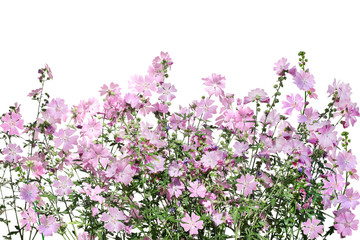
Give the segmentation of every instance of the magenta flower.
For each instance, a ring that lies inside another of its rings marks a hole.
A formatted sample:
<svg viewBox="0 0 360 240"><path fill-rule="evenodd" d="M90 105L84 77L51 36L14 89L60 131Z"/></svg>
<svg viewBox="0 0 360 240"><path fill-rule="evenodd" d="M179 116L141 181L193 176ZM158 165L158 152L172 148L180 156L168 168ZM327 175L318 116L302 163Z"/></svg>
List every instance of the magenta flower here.
<svg viewBox="0 0 360 240"><path fill-rule="evenodd" d="M202 184L199 185L199 182L197 181L193 182L189 182L190 187L188 189L190 193L191 191L190 197L199 197L204 198L206 193L206 187Z"/></svg>
<svg viewBox="0 0 360 240"><path fill-rule="evenodd" d="M310 217L305 223L301 224L303 225L302 229L305 235L308 235L310 232L310 239L314 239L318 237L319 235L319 234L323 233L324 225L318 225L321 221L313 217L310 221Z"/></svg>
<svg viewBox="0 0 360 240"><path fill-rule="evenodd" d="M64 176L59 176L59 181L57 180L54 181L53 186L58 189L54 191L62 197L65 195L69 195L72 191L71 186L73 186L74 185L70 177Z"/></svg>
<svg viewBox="0 0 360 240"><path fill-rule="evenodd" d="M268 103L270 102L270 98L268 97L266 92L262 89L257 88L252 90L247 94L249 95L244 98L244 104L250 103L251 102L257 100L263 103Z"/></svg>
<svg viewBox="0 0 360 240"><path fill-rule="evenodd" d="M4 148L3 151L4 156L6 154L7 154L4 159L9 162L17 162L22 157L17 153L21 153L23 152L21 148L18 145L14 144L8 144L8 148Z"/></svg>
<svg viewBox="0 0 360 240"><path fill-rule="evenodd" d="M20 219L21 227L25 227L25 231L29 231L31 230L31 226L37 222L37 216L35 212L32 208L29 208L23 212L21 212L21 215L22 219Z"/></svg>
<svg viewBox="0 0 360 240"><path fill-rule="evenodd" d="M52 216L45 217L47 216L43 215L38 219L40 220L40 224L38 227L39 233L43 234L45 236L51 236L54 234L52 233L57 233L57 231L61 224L60 223L56 223L56 218L55 218Z"/></svg>
<svg viewBox="0 0 360 240"><path fill-rule="evenodd" d="M119 209L114 207L109 207L108 210L109 214L107 213L103 213L101 216L101 220L107 223L104 226L105 228L111 232L118 232L125 228L125 226L123 222L120 221L122 221L127 219L127 218L122 211L119 211Z"/></svg>
<svg viewBox="0 0 360 240"><path fill-rule="evenodd" d="M341 237L350 236L352 235L352 230L357 230L358 228L358 226L359 220L354 220L355 216L354 214L349 211L344 211L346 212L341 212L335 219L336 224L334 226L337 231L341 236Z"/></svg>
<svg viewBox="0 0 360 240"><path fill-rule="evenodd" d="M177 91L174 85L172 85L169 83L163 83L158 89L157 93L161 94L162 95L158 98L161 100L165 102L169 101L169 102L173 100L175 97L174 92L178 92Z"/></svg>
<svg viewBox="0 0 360 240"><path fill-rule="evenodd" d="M207 91L209 95L215 94L215 96L225 95L223 90L225 87L225 77L214 73L209 77L201 79L204 80L204 85L209 86L205 88L205 91Z"/></svg>
<svg viewBox="0 0 360 240"><path fill-rule="evenodd" d="M291 115L293 110L296 109L297 111L301 111L301 110L304 105L303 98L298 94L296 94L295 98L294 96L292 93L290 97L290 95L287 95L287 101L282 101L283 105L283 109L287 108L287 109L284 114Z"/></svg>
<svg viewBox="0 0 360 240"><path fill-rule="evenodd" d="M22 199L29 203L31 203L35 201L39 196L39 191L36 185L34 184L26 184L20 189L20 193L21 199Z"/></svg>
<svg viewBox="0 0 360 240"><path fill-rule="evenodd" d="M244 191L244 195L245 197L251 194L252 194L253 191L257 190L257 187L256 187L258 183L255 181L253 181L255 177L250 175L248 172L245 177L244 175L239 179L237 179L237 182L240 184L236 184L237 188L237 191Z"/></svg>
<svg viewBox="0 0 360 240"><path fill-rule="evenodd" d="M10 113L12 114L6 113L4 117L0 118L3 122L4 123L0 125L3 129L4 133L5 132L9 131L9 135L19 135L19 133L18 129L23 130L24 128L23 126L24 120L21 119L21 114L18 114L14 112Z"/></svg>
<svg viewBox="0 0 360 240"><path fill-rule="evenodd" d="M338 198L338 202L341 203L341 208L344 209L350 209L350 208L354 210L359 203L360 196L358 192L354 192L354 189L352 188L345 190L345 195L339 194Z"/></svg>
<svg viewBox="0 0 360 240"><path fill-rule="evenodd" d="M191 213L191 218L188 213L185 213L185 217L180 220L184 223L180 223L180 224L184 229L185 231L189 231L190 235L197 235L198 233L198 229L203 229L203 221L198 219L200 219L200 217L193 213Z"/></svg>
<svg viewBox="0 0 360 240"><path fill-rule="evenodd" d="M302 72L297 72L294 78L294 82L298 87L301 90L309 91L312 87L313 88L315 83L313 75L312 76L309 72L301 71Z"/></svg>

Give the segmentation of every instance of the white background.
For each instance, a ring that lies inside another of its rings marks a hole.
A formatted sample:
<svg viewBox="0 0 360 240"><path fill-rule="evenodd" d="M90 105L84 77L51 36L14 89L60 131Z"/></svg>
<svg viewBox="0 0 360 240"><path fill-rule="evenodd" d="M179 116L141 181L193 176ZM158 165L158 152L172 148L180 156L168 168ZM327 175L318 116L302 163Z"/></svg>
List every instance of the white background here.
<svg viewBox="0 0 360 240"><path fill-rule="evenodd" d="M275 62L282 57L287 58L294 66L297 62L297 53L302 50L307 52L308 66L315 77L319 99L314 106L320 110L327 104L327 87L335 78L350 83L353 89L353 101L360 103L359 85L360 47L359 25L360 21L359 7L355 1L192 1L29 1L9 1L1 0L0 8L0 113L6 112L8 107L15 102L21 103L23 116L28 120L35 118L36 104L25 96L32 90L39 87L37 70L47 62L52 69L55 79L47 83L46 90L51 96L64 98L69 106L76 104L82 99L98 95L98 91L103 83L117 82L126 92L129 77L135 74L145 74L153 58L162 51L169 52L174 62L169 80L178 88L176 103L184 106L204 94L201 78L206 77L213 73L225 75L227 92L235 93L239 97L245 96L249 90L257 87L264 88L269 94L273 93L273 85L277 78L272 69ZM351 131L353 152L360 158L360 122ZM285 90L287 94L296 89L289 78ZM360 233L355 233L350 239L358 239ZM360 217L358 209L356 218ZM333 239L340 239L334 235Z"/></svg>

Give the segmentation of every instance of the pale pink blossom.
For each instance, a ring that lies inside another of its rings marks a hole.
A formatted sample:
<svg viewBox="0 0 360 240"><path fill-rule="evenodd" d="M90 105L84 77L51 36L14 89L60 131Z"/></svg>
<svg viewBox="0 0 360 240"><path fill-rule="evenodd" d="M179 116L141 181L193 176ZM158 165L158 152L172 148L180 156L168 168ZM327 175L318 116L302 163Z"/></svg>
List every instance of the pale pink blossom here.
<svg viewBox="0 0 360 240"><path fill-rule="evenodd" d="M10 136L11 135L19 135L19 131L17 130L22 130L24 129L23 125L24 121L25 120L21 119L21 114L18 114L14 112L10 113L6 113L1 119L3 122L0 126L2 127L4 132L8 132Z"/></svg>
<svg viewBox="0 0 360 240"><path fill-rule="evenodd" d="M257 100L263 103L269 103L270 101L270 99L267 94L263 89L262 89L257 88L252 90L247 94L249 95L244 98L244 104L250 103L251 102Z"/></svg>
<svg viewBox="0 0 360 240"><path fill-rule="evenodd" d="M296 94L295 98L293 94L286 96L287 101L282 101L283 105L282 109L287 109L285 112L285 114L290 115L292 115L292 112L295 108L297 111L301 111L301 110L304 105L303 98L298 94Z"/></svg>
<svg viewBox="0 0 360 240"><path fill-rule="evenodd" d="M238 191L243 191L243 193L245 197L251 194L252 194L253 191L257 190L257 186L258 182L254 181L253 181L255 177L247 173L246 176L242 175L239 180L238 178L237 181L240 184L236 184L237 190Z"/></svg>
<svg viewBox="0 0 360 240"><path fill-rule="evenodd" d="M31 203L35 201L39 196L39 192L38 187L34 184L28 183L30 184L26 184L21 187L20 191L20 195L21 199L25 200L26 202Z"/></svg>
<svg viewBox="0 0 360 240"><path fill-rule="evenodd" d="M190 187L188 187L189 192L191 193L190 196L191 197L199 197L204 198L206 193L206 188L203 184L199 184L199 182L197 181L193 182L189 182Z"/></svg>
<svg viewBox="0 0 360 240"><path fill-rule="evenodd" d="M358 228L358 226L359 220L354 220L355 216L354 214L349 211L344 211L340 213L339 213L335 219L336 224L334 224L334 226L337 231L341 236L342 237L351 236L352 234L352 230L357 230Z"/></svg>
<svg viewBox="0 0 360 240"><path fill-rule="evenodd" d="M56 218L55 218L52 216L45 217L47 216L43 215L38 219L40 220L40 224L38 227L39 233L43 234L43 236L51 236L55 233L57 233L57 231L61 224L56 222Z"/></svg>
<svg viewBox="0 0 360 240"><path fill-rule="evenodd" d="M294 82L298 87L301 90L309 91L312 87L313 88L315 83L313 75L308 72L304 71L300 71L302 72L297 72L294 78Z"/></svg>
<svg viewBox="0 0 360 240"><path fill-rule="evenodd" d="M125 228L125 226L123 222L121 222L127 219L127 218L122 211L119 211L119 209L114 207L107 208L109 213L103 213L101 216L101 220L107 223L104 226L105 228L111 232L118 232Z"/></svg>
<svg viewBox="0 0 360 240"><path fill-rule="evenodd" d="M197 235L198 233L198 229L203 229L203 222L204 221L200 220L200 216L197 215L192 212L190 217L188 213L185 213L185 217L181 219L182 223L179 224L184 228L184 229L187 233L189 230L189 234L192 235Z"/></svg>
<svg viewBox="0 0 360 240"><path fill-rule="evenodd" d="M318 235L323 233L324 225L319 225L320 222L322 222L314 217L313 216L311 220L310 217L306 222L302 224L302 229L305 235L311 234L310 235L310 239L314 239L320 236Z"/></svg>
<svg viewBox="0 0 360 240"><path fill-rule="evenodd" d="M207 86L205 89L206 93L207 91L209 95L215 94L215 96L220 96L224 95L224 91L223 90L225 87L225 77L213 73L212 75L206 78L203 78L204 82L203 84Z"/></svg>

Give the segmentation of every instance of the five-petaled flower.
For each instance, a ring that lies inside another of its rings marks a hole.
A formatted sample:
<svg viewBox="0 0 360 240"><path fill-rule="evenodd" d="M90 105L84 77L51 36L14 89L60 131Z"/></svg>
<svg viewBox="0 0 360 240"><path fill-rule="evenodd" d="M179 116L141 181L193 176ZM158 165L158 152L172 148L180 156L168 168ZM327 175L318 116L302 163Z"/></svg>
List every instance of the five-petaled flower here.
<svg viewBox="0 0 360 240"><path fill-rule="evenodd" d="M301 225L303 225L302 229L304 233L304 234L308 235L310 232L310 239L314 239L318 237L319 235L319 234L323 233L323 231L324 225L318 225L321 221L314 217L311 219L309 218L306 222Z"/></svg>
<svg viewBox="0 0 360 240"><path fill-rule="evenodd" d="M127 218L122 211L119 211L119 209L114 207L111 207L107 209L109 213L103 213L101 216L101 220L107 223L104 226L105 228L111 232L118 232L126 227L122 221L127 219Z"/></svg>
<svg viewBox="0 0 360 240"><path fill-rule="evenodd" d="M198 233L198 229L203 229L203 222L204 221L200 220L200 216L197 215L192 212L190 217L188 213L185 213L185 217L180 220L184 223L180 223L182 227L183 227L185 231L189 231L190 229L190 235L197 235Z"/></svg>
<svg viewBox="0 0 360 240"><path fill-rule="evenodd" d="M18 114L14 112L10 113L6 113L1 119L3 122L4 123L0 125L2 127L4 132L8 132L9 135L19 135L19 133L18 129L22 130L24 129L23 125L24 121L25 120L21 119L21 114Z"/></svg>

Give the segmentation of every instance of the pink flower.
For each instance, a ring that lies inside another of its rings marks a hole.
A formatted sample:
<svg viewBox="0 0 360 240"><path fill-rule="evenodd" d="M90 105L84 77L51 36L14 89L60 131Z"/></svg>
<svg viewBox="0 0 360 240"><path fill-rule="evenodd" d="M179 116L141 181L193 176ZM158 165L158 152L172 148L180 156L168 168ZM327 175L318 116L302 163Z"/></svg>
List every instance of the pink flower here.
<svg viewBox="0 0 360 240"><path fill-rule="evenodd" d="M341 208L344 209L348 209L352 208L354 210L359 203L359 202L360 196L358 192L354 192L354 189L352 188L345 190L345 195L339 194L338 198L338 202L341 203Z"/></svg>
<svg viewBox="0 0 360 240"><path fill-rule="evenodd" d="M340 152L337 157L337 163L340 174L341 173L344 171L346 171L348 172L356 168L357 163L355 155L354 156L351 152L343 151L344 152Z"/></svg>
<svg viewBox="0 0 360 240"><path fill-rule="evenodd" d="M24 128L23 126L24 120L21 119L21 114L18 114L14 112L10 113L12 114L6 113L4 117L1 118L1 119L4 123L0 125L3 129L4 133L5 132L9 131L9 135L19 135L19 133L18 129L23 130Z"/></svg>
<svg viewBox="0 0 360 240"><path fill-rule="evenodd" d="M38 88L38 89L33 90L26 96L31 97L36 97L39 92L41 92L42 88Z"/></svg>
<svg viewBox="0 0 360 240"><path fill-rule="evenodd" d="M180 220L184 223L180 223L180 224L184 229L185 231L189 231L190 229L190 235L197 235L198 233L198 229L203 229L203 222L201 219L199 222L200 217L193 213L191 213L191 219L188 213L185 213L185 217Z"/></svg>
<svg viewBox="0 0 360 240"><path fill-rule="evenodd" d="M174 195L177 198L181 196L185 188L183 183L182 182L179 178L172 178L172 183L170 183L167 187L167 195L169 199L173 197Z"/></svg>
<svg viewBox="0 0 360 240"><path fill-rule="evenodd" d="M317 111L313 111L312 107L308 108L306 108L303 116L302 114L298 116L298 123L303 123L310 124L317 120L319 116L318 112Z"/></svg>
<svg viewBox="0 0 360 240"><path fill-rule="evenodd" d="M212 214L212 220L214 221L215 225L216 226L217 226L223 223L224 222L222 218L223 218L223 213L219 213L216 211L215 210Z"/></svg>
<svg viewBox="0 0 360 240"><path fill-rule="evenodd" d="M116 164L112 165L113 170L115 173L114 172L115 178L115 182L120 182L124 184L125 186L129 184L133 179L133 178L136 174L136 170L132 168L131 164L129 164L129 161L123 160L119 161ZM106 175L108 176L112 175L110 174L111 175Z"/></svg>
<svg viewBox="0 0 360 240"><path fill-rule="evenodd" d="M108 210L109 214L107 213L103 213L101 216L101 220L107 223L104 226L105 228L111 232L118 232L123 229L124 229L125 226L123 222L120 222L127 219L123 212L121 211L119 211L119 209L114 207L110 207Z"/></svg>
<svg viewBox="0 0 360 240"><path fill-rule="evenodd" d="M168 168L168 172L170 177L178 177L182 175L183 173L182 168L180 164L176 162L172 162L169 166Z"/></svg>
<svg viewBox="0 0 360 240"><path fill-rule="evenodd" d="M109 160L110 154L107 148L104 148L103 145L99 144L91 144L91 147L88 152L84 153L84 154L83 158L86 159L86 164L90 164L93 168L96 168L100 162L105 169L106 165L111 161Z"/></svg>
<svg viewBox="0 0 360 240"><path fill-rule="evenodd" d="M335 127L331 125L330 121L326 122L322 128L318 129L318 133L319 133L317 136L320 145L325 148L330 148L337 145L337 132L335 131Z"/></svg>
<svg viewBox="0 0 360 240"><path fill-rule="evenodd" d="M150 163L151 167L149 166L147 166L147 170L148 169L150 173L157 173L165 170L164 166L165 164L165 159L163 157L159 156L154 156Z"/></svg>
<svg viewBox="0 0 360 240"><path fill-rule="evenodd" d="M287 71L290 64L291 63L287 63L287 59L285 58L283 58L281 59L277 62L275 63L275 67L272 69L277 72L276 73L277 75L282 76L284 75L283 71Z"/></svg>
<svg viewBox="0 0 360 240"><path fill-rule="evenodd" d="M351 103L349 104L348 104L345 110L345 115L344 113L345 119L343 122L343 127L346 128L351 124L353 127L357 120L356 118L360 116L359 109L359 108L356 103Z"/></svg>
<svg viewBox="0 0 360 240"><path fill-rule="evenodd" d="M234 153L236 156L240 156L244 155L245 151L249 148L249 144L245 142L241 142L241 143L237 141L236 143L235 141L233 148L234 146Z"/></svg>
<svg viewBox="0 0 360 240"><path fill-rule="evenodd" d="M196 112L196 116L199 117L202 115L202 119L205 121L210 118L211 118L213 114L216 114L217 105L212 105L215 101L208 98L206 99L202 99L198 104L197 102Z"/></svg>
<svg viewBox="0 0 360 240"><path fill-rule="evenodd" d="M131 93L126 93L124 97L124 101L132 107L130 108L138 108L136 107L140 106L141 102L140 97L138 95Z"/></svg>
<svg viewBox="0 0 360 240"><path fill-rule="evenodd" d="M65 130L61 129L57 132L53 134L55 137L54 139L55 147L58 148L62 145L63 145L62 151L66 152L70 150L73 149L73 145L77 145L77 142L78 136L71 136L77 131L68 127Z"/></svg>
<svg viewBox="0 0 360 240"><path fill-rule="evenodd" d="M34 184L26 184L20 189L20 193L21 199L22 199L29 203L31 203L35 201L39 196L39 191L36 185Z"/></svg>
<svg viewBox="0 0 360 240"><path fill-rule="evenodd" d="M4 159L9 162L17 162L20 158L21 160L21 156L16 153L21 153L23 152L19 146L15 144L8 144L8 148L4 148L3 150L3 154L7 154Z"/></svg>
<svg viewBox="0 0 360 240"><path fill-rule="evenodd" d="M189 182L190 187L187 189L191 192L190 197L199 197L204 198L206 193L206 187L202 184L199 185L199 182L197 181L193 182Z"/></svg>
<svg viewBox="0 0 360 240"><path fill-rule="evenodd" d="M245 197L251 194L255 190L257 190L257 187L256 187L258 183L256 181L252 182L253 181L255 177L250 175L248 172L245 177L244 175L239 179L237 179L237 182L240 184L236 184L237 188L237 191L243 191L244 189L244 195Z"/></svg>
<svg viewBox="0 0 360 240"><path fill-rule="evenodd" d="M105 95L110 96L120 95L121 93L121 88L120 90L119 85L112 82L111 84L110 82L110 86L107 86L105 83L101 88L101 90L99 90L101 96Z"/></svg>
<svg viewBox="0 0 360 240"><path fill-rule="evenodd" d="M89 118L88 122L83 125L81 133L87 136L91 139L95 138L96 140L101 133L102 127L101 122L94 118L90 119Z"/></svg>
<svg viewBox="0 0 360 240"><path fill-rule="evenodd" d="M65 121L67 117L68 110L68 106L66 105L64 100L59 98L55 98L57 99L52 99L52 101L47 105L47 109L46 111L52 119L61 121L61 119Z"/></svg>
<svg viewBox="0 0 360 240"><path fill-rule="evenodd" d="M204 80L204 85L209 86L205 88L205 91L207 91L209 95L215 94L215 96L225 95L223 90L225 87L225 77L214 73L209 77L201 79Z"/></svg>
<svg viewBox="0 0 360 240"><path fill-rule="evenodd" d="M287 95L287 101L282 101L283 105L283 109L286 108L288 109L284 112L286 113L284 114L291 115L294 108L295 109L298 111L302 111L301 110L304 105L303 98L298 94L296 94L295 98L294 96L292 93L290 97L290 95Z"/></svg>
<svg viewBox="0 0 360 240"><path fill-rule="evenodd" d="M53 79L53 75L51 70L49 66L48 65L47 63L45 66L45 68L49 77L49 79Z"/></svg>
<svg viewBox="0 0 360 240"><path fill-rule="evenodd" d="M64 176L60 176L58 177L60 181L56 180L55 179L53 186L58 189L54 191L62 197L65 195L69 195L72 191L72 190L70 187L74 185L70 177Z"/></svg>
<svg viewBox="0 0 360 240"><path fill-rule="evenodd" d="M350 236L352 235L352 230L357 230L358 228L358 226L359 220L354 220L355 216L354 214L349 211L344 211L346 212L341 212L335 219L336 224L334 226L338 233L341 234L341 237Z"/></svg>
<svg viewBox="0 0 360 240"><path fill-rule="evenodd" d="M20 219L21 227L25 227L25 231L30 231L31 229L32 224L35 224L37 221L37 216L35 212L32 208L29 208L23 212L21 212L21 215L22 219Z"/></svg>
<svg viewBox="0 0 360 240"><path fill-rule="evenodd" d="M78 233L78 237L77 235L78 240L95 240L96 237L90 235L88 232L85 231L81 233Z"/></svg>
<svg viewBox="0 0 360 240"><path fill-rule="evenodd" d="M163 83L158 89L157 93L161 94L162 95L158 98L161 100L165 102L169 101L169 102L173 100L175 98L175 94L174 96L173 92L177 92L177 91L174 85L172 85L169 83Z"/></svg>
<svg viewBox="0 0 360 240"><path fill-rule="evenodd" d="M152 76L146 75L145 78L141 76L136 75L132 77L132 81L133 81L135 85L135 89L140 93L145 97L143 98L152 96L151 91L156 91L156 84L154 81L154 77Z"/></svg>
<svg viewBox="0 0 360 240"><path fill-rule="evenodd" d="M222 155L221 151L212 151L210 152L206 152L206 154L202 156L201 161L202 165L206 168L214 169L219 163L221 161L223 161Z"/></svg>
<svg viewBox="0 0 360 240"><path fill-rule="evenodd" d="M60 223L56 223L56 218L55 218L52 216L45 217L47 216L43 215L38 219L40 220L40 224L38 227L39 233L43 234L45 236L51 236L54 234L52 233L57 233L57 231L61 224Z"/></svg>
<svg viewBox="0 0 360 240"><path fill-rule="evenodd" d="M270 102L270 98L268 97L266 92L262 89L257 88L255 89L250 91L246 97L244 99L244 104L250 103L251 102L257 100L263 103L268 103Z"/></svg>
<svg viewBox="0 0 360 240"><path fill-rule="evenodd" d="M309 91L312 87L313 88L315 83L313 75L312 76L309 72L301 71L302 72L297 72L294 78L294 82L298 87L301 90Z"/></svg>
<svg viewBox="0 0 360 240"><path fill-rule="evenodd" d="M330 195L332 194L334 190L341 191L345 185L344 180L344 179L341 174L336 174L338 175L332 174L326 178L329 180L325 180L323 181L324 185L323 188L327 190L323 193L326 194Z"/></svg>
<svg viewBox="0 0 360 240"><path fill-rule="evenodd" d="M319 234L323 233L323 231L324 225L318 225L321 221L313 217L310 221L310 217L305 223L301 224L303 225L302 229L305 235L308 235L310 232L310 239L314 239L318 237L319 235Z"/></svg>
<svg viewBox="0 0 360 240"><path fill-rule="evenodd" d="M106 190L103 189L99 186L97 186L93 189L90 184L86 183L84 183L85 187L85 189L80 189L79 192L84 193L88 196L89 196L91 200L99 202L101 204L104 200L104 198L100 195L98 195Z"/></svg>

